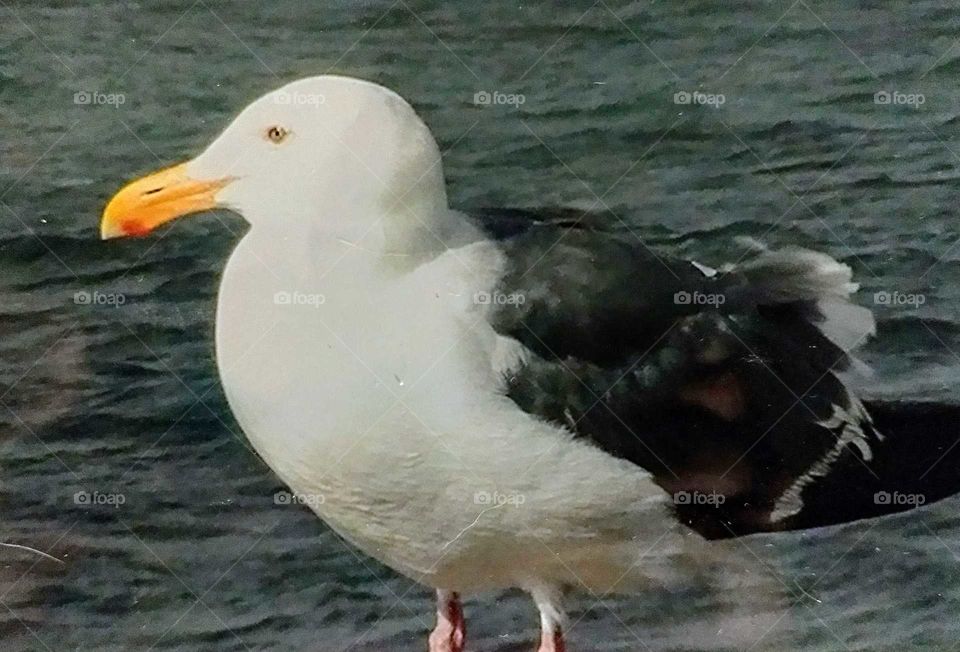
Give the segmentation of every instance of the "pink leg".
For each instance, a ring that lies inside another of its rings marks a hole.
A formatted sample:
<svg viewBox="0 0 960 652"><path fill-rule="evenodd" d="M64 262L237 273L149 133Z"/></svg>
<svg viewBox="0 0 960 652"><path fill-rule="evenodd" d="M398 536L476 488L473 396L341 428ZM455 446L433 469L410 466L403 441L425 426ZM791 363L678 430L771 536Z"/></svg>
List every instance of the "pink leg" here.
<svg viewBox="0 0 960 652"><path fill-rule="evenodd" d="M429 637L429 652L464 652L465 634L465 622L463 610L458 594L451 591L437 590L437 625Z"/></svg>
<svg viewBox="0 0 960 652"><path fill-rule="evenodd" d="M566 647L561 629L557 626L552 632L542 631L540 645L537 652L566 652Z"/></svg>
<svg viewBox="0 0 960 652"><path fill-rule="evenodd" d="M567 621L561 606L561 593L553 587L536 587L531 593L540 613L541 625L541 637L538 652L566 652L566 648L563 633L563 624Z"/></svg>

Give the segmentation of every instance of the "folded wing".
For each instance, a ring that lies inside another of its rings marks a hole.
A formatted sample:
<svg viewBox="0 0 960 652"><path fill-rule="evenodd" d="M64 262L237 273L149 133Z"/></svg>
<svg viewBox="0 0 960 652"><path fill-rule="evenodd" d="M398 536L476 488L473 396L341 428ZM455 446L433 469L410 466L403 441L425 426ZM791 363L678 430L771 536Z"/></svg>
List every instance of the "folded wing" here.
<svg viewBox="0 0 960 652"><path fill-rule="evenodd" d="M759 252L744 262L719 272L652 250L630 234L613 234L570 223L568 217L526 216L512 211L498 235L510 266L496 291L524 299L495 306L491 319L498 333L519 341L527 351L522 363L505 375L505 392L521 409L562 426L608 452L645 468L674 499L676 516L709 539L835 523L909 508L883 499L882 492L913 488L896 468L886 427L896 420L886 410L879 428L868 410L837 375L851 365L850 351L875 331L871 312L849 301L855 287L848 267L825 255L801 249ZM938 497L960 488L960 473L948 473L948 480L939 480ZM931 449L944 450L943 441L930 442Z"/></svg>

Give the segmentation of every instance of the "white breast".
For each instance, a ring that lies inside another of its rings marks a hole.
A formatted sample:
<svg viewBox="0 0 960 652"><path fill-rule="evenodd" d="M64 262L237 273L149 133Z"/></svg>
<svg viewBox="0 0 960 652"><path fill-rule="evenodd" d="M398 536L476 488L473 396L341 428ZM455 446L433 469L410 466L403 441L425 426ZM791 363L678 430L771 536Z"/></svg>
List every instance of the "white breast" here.
<svg viewBox="0 0 960 652"><path fill-rule="evenodd" d="M491 289L499 274L500 260L490 244L477 244L450 252L407 275L384 274L363 251L339 251L344 256L333 268L328 260L304 267L302 260L286 265L282 254L268 261L252 232L236 249L223 276L217 315L217 361L230 406L254 447L291 490L310 496L309 505L331 526L372 556L428 584L463 589L522 585L521 573L568 577L571 570L609 584L635 556L639 537L662 535L665 523L664 494L641 469L573 440L569 434L522 413L502 392L500 371L517 356L491 329L473 294ZM559 554L553 561L535 541L547 542ZM290 294L290 303L274 303L276 293Z"/></svg>

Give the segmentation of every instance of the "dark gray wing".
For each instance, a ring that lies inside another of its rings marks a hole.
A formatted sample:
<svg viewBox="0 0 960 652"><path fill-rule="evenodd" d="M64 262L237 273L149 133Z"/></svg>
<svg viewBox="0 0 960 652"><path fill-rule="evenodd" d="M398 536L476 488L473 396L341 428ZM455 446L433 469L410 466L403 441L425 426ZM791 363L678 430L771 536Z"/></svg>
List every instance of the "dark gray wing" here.
<svg viewBox="0 0 960 652"><path fill-rule="evenodd" d="M510 265L496 293L524 299L495 305L492 322L496 331L519 341L530 351L524 363L505 377L506 394L522 409L563 426L606 451L644 467L674 497L676 516L705 536L715 538L850 520L896 509L866 502L863 491L826 500L821 487L844 483L837 478L851 477L867 488L889 486L894 474L885 467L886 480L874 468L886 443L866 409L835 374L850 363L846 350L873 331L869 311L849 304L850 270L826 256L801 250L764 253L726 273L707 275L700 266L650 250L630 235L612 234L559 219L529 218L525 227L516 211L498 235Z"/></svg>
<svg viewBox="0 0 960 652"><path fill-rule="evenodd" d="M689 262L654 253L629 237L582 229L539 226L502 242L510 265L498 291L522 300L494 305L496 329L518 340L531 350L544 357L571 357L603 365L614 365L623 361L628 353L646 350L679 318L697 314L709 305L694 303L696 297L708 297L716 286L702 271Z"/></svg>

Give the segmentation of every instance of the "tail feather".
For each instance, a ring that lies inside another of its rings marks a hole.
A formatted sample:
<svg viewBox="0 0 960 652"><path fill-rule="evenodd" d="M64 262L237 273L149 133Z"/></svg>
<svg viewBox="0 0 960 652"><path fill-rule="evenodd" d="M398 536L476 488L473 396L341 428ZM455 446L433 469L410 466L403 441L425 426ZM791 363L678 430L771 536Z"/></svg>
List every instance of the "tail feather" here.
<svg viewBox="0 0 960 652"><path fill-rule="evenodd" d="M808 321L813 324L832 342L843 351L849 351L875 332L875 323L872 311L851 302L850 297L859 287L853 281L850 267L825 254L800 248L787 248L782 250L764 251L750 260L731 269L732 286L730 291L741 300L762 306L792 306Z"/></svg>

